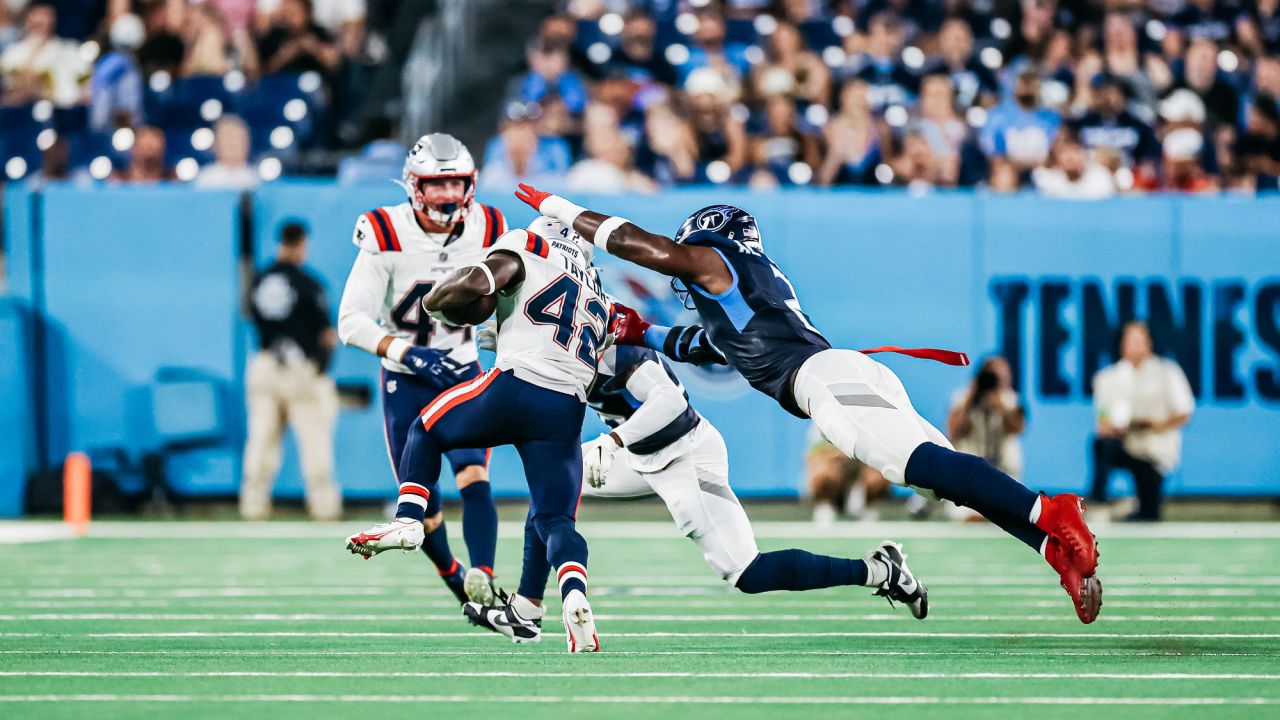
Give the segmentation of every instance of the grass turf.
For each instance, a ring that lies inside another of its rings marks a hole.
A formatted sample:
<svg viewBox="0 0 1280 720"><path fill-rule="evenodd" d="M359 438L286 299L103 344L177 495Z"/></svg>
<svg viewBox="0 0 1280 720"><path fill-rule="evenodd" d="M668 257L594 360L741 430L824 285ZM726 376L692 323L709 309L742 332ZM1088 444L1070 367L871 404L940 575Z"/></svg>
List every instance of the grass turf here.
<svg viewBox="0 0 1280 720"><path fill-rule="evenodd" d="M466 625L427 561L419 554L388 553L367 562L343 553L340 539L349 528L294 524L172 523L97 526L90 538L0 545L0 718L368 717L380 712L517 714L522 718L645 718L680 712L767 718L822 714L841 718L903 711L948 717L1110 718L1277 717L1280 706L1280 533L1262 526L1163 526L1102 532L1103 615L1093 626L1080 626L1048 566L1020 545L986 528L936 525L842 526L830 533L795 524L759 523L762 550L798 546L812 551L860 556L884 535L904 542L912 567L930 587L931 617L919 622L861 588L746 596L728 588L707 570L695 546L664 523L583 524L591 546L590 579L604 652L597 656L568 656L558 622L548 622L542 645L521 647ZM514 584L520 553L518 527L505 524L499 551L499 578ZM5 529L10 538L34 525L18 523Z"/></svg>

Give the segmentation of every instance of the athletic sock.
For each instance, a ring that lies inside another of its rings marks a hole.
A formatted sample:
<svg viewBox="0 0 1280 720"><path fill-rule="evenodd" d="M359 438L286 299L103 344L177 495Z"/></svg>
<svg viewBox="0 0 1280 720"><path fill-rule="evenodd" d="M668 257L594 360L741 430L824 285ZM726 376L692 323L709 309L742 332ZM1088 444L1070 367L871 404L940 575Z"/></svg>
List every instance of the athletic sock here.
<svg viewBox="0 0 1280 720"><path fill-rule="evenodd" d="M980 457L954 451L927 441L915 449L907 462L905 477L907 484L931 490L939 497L975 509L983 508L1016 518L1029 518L1033 510L1039 504L1038 495Z"/></svg>
<svg viewBox="0 0 1280 720"><path fill-rule="evenodd" d="M431 560L442 576L450 576L457 572L460 565L452 553L449 545L445 525L443 521L436 529L426 534L421 549Z"/></svg>
<svg viewBox="0 0 1280 720"><path fill-rule="evenodd" d="M586 581L586 567L576 562L566 562L557 568L557 577L562 599L575 589L585 594L587 590Z"/></svg>
<svg viewBox="0 0 1280 720"><path fill-rule="evenodd" d="M492 499L489 481L473 482L461 489L463 535L469 555L471 567L481 568L492 576L495 559L498 521L497 511Z"/></svg>
<svg viewBox="0 0 1280 720"><path fill-rule="evenodd" d="M780 590L799 591L838 586L868 584L868 564L862 560L855 560L817 555L798 549L785 550L760 553L743 572L736 583L737 588L745 593L752 594Z"/></svg>

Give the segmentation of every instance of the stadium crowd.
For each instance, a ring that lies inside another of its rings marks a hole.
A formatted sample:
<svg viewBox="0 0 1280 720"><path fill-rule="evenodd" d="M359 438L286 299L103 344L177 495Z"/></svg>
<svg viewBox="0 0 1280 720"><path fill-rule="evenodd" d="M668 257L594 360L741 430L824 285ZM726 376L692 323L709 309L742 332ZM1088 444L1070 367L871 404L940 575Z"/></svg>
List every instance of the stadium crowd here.
<svg viewBox="0 0 1280 720"><path fill-rule="evenodd" d="M512 81L501 131L486 149L482 183L507 188L515 178L598 191L648 190L671 185L721 183L761 188L800 185L901 185L913 188L984 186L1001 193L1030 187L1054 197L1093 198L1138 191L1206 192L1275 190L1280 169L1280 7L1278 0L779 0L572 0L545 22L527 51L528 72Z"/></svg>
<svg viewBox="0 0 1280 720"><path fill-rule="evenodd" d="M261 177L272 178L301 150L352 145L358 138L343 137L343 123L353 124L369 79L388 54L385 27L399 10L387 0L290 0L4 0L0 2L0 161L7 179L111 179L136 182L170 179L195 180L206 186L245 187ZM379 27L366 26L366 12L378 9ZM249 158L268 161L250 170Z"/></svg>

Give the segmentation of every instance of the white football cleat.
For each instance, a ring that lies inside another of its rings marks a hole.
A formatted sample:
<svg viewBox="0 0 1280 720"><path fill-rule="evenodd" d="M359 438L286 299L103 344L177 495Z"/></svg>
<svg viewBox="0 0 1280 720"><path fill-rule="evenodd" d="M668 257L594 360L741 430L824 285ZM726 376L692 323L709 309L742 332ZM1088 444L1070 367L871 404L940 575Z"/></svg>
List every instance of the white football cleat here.
<svg viewBox="0 0 1280 720"><path fill-rule="evenodd" d="M564 598L562 606L563 620L566 630L569 653L599 652L600 647L592 610L584 594L577 590L573 590Z"/></svg>
<svg viewBox="0 0 1280 720"><path fill-rule="evenodd" d="M425 531L422 521L405 518L398 518L393 521L376 525L368 530L349 537L346 546L348 550L367 559L386 550L399 549L407 552L417 549L425 540Z"/></svg>
<svg viewBox="0 0 1280 720"><path fill-rule="evenodd" d="M494 606L498 599L492 576L484 570L478 567L472 567L466 571L463 582L464 590L469 601L484 606Z"/></svg>

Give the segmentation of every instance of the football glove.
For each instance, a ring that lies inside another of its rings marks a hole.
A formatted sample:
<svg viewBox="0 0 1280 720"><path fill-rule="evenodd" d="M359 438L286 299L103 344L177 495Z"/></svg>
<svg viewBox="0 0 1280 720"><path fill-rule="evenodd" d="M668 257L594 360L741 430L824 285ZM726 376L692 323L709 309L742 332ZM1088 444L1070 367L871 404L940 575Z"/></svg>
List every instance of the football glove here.
<svg viewBox="0 0 1280 720"><path fill-rule="evenodd" d="M496 352L497 346L497 332L493 327L486 325L477 326L476 338L479 349Z"/></svg>
<svg viewBox="0 0 1280 720"><path fill-rule="evenodd" d="M611 333L616 337L616 344L622 345L645 346L645 333L651 325L636 310L615 301L613 307L616 319L616 323Z"/></svg>
<svg viewBox="0 0 1280 720"><path fill-rule="evenodd" d="M621 448L611 435L606 433L584 444L582 450L584 467L583 476L588 485L593 488L599 488L604 485L616 454Z"/></svg>
<svg viewBox="0 0 1280 720"><path fill-rule="evenodd" d="M403 355L400 362L410 369L415 375L441 390L451 387L466 380L465 374L468 366L453 360L446 351L420 346L411 346Z"/></svg>

